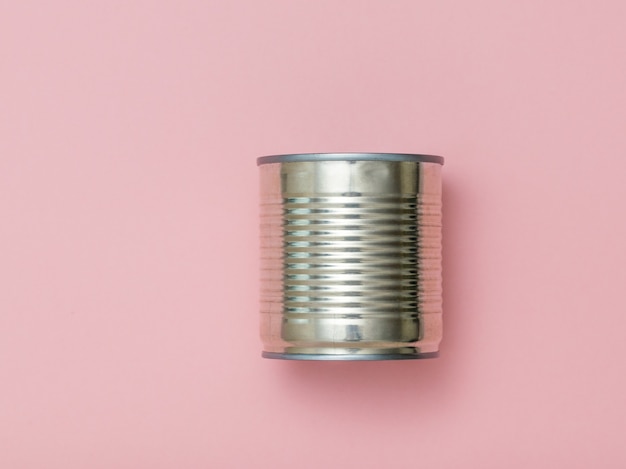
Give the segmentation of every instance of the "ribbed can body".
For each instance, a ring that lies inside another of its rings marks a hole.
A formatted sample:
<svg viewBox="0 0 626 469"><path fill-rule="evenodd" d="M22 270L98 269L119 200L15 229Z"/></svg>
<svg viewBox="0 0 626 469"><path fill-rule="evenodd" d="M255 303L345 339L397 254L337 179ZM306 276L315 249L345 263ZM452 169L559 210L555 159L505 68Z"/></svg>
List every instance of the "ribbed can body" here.
<svg viewBox="0 0 626 469"><path fill-rule="evenodd" d="M261 333L265 357L295 359L392 359L431 356L437 352L442 333L441 221L441 164L421 161L360 159L356 155L348 159L289 161L260 164L261 190Z"/></svg>

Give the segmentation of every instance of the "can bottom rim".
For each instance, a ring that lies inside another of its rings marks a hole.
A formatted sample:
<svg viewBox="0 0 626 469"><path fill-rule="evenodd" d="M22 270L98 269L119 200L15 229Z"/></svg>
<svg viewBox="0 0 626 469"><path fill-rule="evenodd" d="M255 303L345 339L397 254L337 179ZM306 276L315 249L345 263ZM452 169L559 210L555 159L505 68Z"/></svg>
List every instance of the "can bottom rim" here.
<svg viewBox="0 0 626 469"><path fill-rule="evenodd" d="M280 353L263 351L262 358L285 360L316 361L370 361L393 360L400 360L423 359L437 358L440 352L434 352L410 354L321 354Z"/></svg>

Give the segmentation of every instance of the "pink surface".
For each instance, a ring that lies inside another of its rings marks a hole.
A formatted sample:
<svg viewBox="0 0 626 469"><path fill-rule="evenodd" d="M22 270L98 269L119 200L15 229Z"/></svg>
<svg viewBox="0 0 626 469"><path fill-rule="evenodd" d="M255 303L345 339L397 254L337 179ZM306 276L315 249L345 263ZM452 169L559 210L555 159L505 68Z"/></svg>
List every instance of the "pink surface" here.
<svg viewBox="0 0 626 469"><path fill-rule="evenodd" d="M378 468L623 468L626 464L626 340L626 220L625 2L539 1L263 1L103 1L3 2L0 16L0 468ZM373 151L428 152L445 155L445 330L441 358L429 362L301 363L261 360L258 333L257 155L307 151Z"/></svg>

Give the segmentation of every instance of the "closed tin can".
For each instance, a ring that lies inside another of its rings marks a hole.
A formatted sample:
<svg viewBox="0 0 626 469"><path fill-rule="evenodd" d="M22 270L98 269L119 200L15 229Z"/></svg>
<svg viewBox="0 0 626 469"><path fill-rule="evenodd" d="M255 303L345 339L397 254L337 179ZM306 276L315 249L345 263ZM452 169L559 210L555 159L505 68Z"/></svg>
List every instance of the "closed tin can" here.
<svg viewBox="0 0 626 469"><path fill-rule="evenodd" d="M436 356L442 335L441 198L441 169L444 158L428 155L377 153L318 153L268 156L259 158L261 198L261 334L266 358L306 360L365 360L410 359Z"/></svg>

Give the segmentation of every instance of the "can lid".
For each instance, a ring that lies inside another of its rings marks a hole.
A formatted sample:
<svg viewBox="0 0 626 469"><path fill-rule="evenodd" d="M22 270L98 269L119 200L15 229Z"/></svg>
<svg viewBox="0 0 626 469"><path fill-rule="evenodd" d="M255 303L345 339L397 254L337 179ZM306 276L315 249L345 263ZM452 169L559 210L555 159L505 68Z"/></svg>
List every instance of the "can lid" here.
<svg viewBox="0 0 626 469"><path fill-rule="evenodd" d="M443 157L434 155L393 153L372 153L367 152L363 153L312 153L290 154L275 155L265 156L257 158L257 165L261 165L275 163L298 162L329 161L396 161L400 162L404 161L413 162L434 163L443 165L444 161Z"/></svg>

